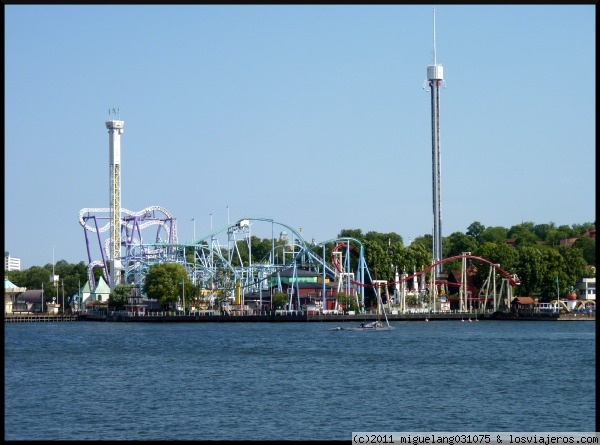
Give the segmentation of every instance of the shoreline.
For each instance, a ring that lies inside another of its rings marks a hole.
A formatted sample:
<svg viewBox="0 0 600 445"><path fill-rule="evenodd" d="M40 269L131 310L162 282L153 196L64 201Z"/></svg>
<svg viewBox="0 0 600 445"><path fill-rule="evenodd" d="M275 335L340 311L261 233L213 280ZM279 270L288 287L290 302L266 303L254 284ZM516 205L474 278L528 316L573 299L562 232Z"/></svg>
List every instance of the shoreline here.
<svg viewBox="0 0 600 445"><path fill-rule="evenodd" d="M366 321L375 321L379 317L375 314L339 315L320 314L312 315L283 315L279 314L263 315L151 315L137 316L121 313L108 315L103 313L89 313L87 314L5 314L4 319L5 323L10 322L64 322L81 321L169 323L174 322L203 322L224 323L239 322L256 323L265 322L269 323L290 322L325 322L354 323ZM525 321L596 321L595 313L542 314L530 313L510 313L496 312L483 314L465 313L445 313L395 314L387 315L388 321L443 321L454 320L468 322L488 321L492 320ZM385 317L380 316L379 320L385 320Z"/></svg>

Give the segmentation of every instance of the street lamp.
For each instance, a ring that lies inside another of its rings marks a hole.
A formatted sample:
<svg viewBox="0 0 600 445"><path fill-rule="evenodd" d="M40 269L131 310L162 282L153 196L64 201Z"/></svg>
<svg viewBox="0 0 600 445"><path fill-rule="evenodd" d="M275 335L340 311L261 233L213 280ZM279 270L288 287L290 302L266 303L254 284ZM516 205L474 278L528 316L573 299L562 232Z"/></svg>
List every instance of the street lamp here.
<svg viewBox="0 0 600 445"><path fill-rule="evenodd" d="M182 291L183 297L182 295L183 307L183 313L185 316L185 279L182 279L181 283L182 285Z"/></svg>
<svg viewBox="0 0 600 445"><path fill-rule="evenodd" d="M56 299L55 301L58 305L58 283L59 285L57 278L55 274L55 257L54 252L55 246L52 247L53 257L53 272L52 281L56 289Z"/></svg>

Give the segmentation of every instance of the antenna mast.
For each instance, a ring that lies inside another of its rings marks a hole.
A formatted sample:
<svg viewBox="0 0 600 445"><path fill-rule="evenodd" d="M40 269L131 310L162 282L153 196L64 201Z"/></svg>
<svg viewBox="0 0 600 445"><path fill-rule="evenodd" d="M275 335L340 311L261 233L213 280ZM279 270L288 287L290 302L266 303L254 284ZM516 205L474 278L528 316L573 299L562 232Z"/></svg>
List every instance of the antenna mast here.
<svg viewBox="0 0 600 445"><path fill-rule="evenodd" d="M435 8L433 8L433 65L436 65L436 44L435 25Z"/></svg>

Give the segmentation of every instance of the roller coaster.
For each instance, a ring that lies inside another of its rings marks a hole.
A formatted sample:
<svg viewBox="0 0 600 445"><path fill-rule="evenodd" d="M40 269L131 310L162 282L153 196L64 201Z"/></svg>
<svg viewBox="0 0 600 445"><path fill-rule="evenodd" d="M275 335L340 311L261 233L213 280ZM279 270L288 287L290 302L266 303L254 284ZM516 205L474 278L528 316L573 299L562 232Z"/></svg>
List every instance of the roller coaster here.
<svg viewBox="0 0 600 445"><path fill-rule="evenodd" d="M142 286L151 266L166 262L183 264L194 286L231 295L237 286L243 294L270 291L275 276L278 290L282 291L280 276L283 271L292 271L291 283L296 282L299 270L312 272L337 285L337 290L353 297L361 310L365 309L365 292L371 289L377 293L386 292L386 305L396 305L406 311L406 296L408 285L413 282L412 292L420 295L441 296L448 285L459 285L460 309L465 310L476 302L492 305L494 310L510 304L513 286L519 285L518 279L484 258L473 256L468 252L438 261L410 275L403 273L391 281L373 279L366 263L364 246L359 240L348 237L336 238L318 243L306 243L300 232L288 225L269 218L243 218L215 230L190 242L178 242L176 220L165 208L152 206L136 212L121 208L121 263L123 267L122 282ZM110 285L109 257L110 253L110 211L105 208L85 208L79 212L79 223L83 227L88 258L88 279L93 290L97 286L94 270L100 269L106 282ZM481 262L490 266L488 277L476 296L466 281L468 260ZM444 280L438 280L434 273L437 265L458 259L462 260L461 283L448 283ZM270 239L270 249L255 244L260 241L257 232L264 239ZM253 262L257 252L263 257ZM427 275L431 271L431 278L427 281ZM294 305L290 296L290 308ZM393 297L388 294L392 288Z"/></svg>

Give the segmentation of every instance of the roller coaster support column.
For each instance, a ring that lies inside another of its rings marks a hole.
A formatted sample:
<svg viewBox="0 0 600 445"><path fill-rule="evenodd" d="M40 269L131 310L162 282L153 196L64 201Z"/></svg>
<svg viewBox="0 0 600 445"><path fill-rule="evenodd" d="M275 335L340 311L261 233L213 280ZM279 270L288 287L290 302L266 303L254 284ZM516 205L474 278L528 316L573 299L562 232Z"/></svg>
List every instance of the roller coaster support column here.
<svg viewBox="0 0 600 445"><path fill-rule="evenodd" d="M459 296L460 302L460 311L463 312L467 309L468 305L467 296L468 291L467 288L467 255L472 254L469 252L463 252L461 270L461 280Z"/></svg>
<svg viewBox="0 0 600 445"><path fill-rule="evenodd" d="M365 279L365 270L366 264L364 258L364 249L361 243L359 257L359 261L357 273L357 280L364 285L360 286L361 298L361 311L364 311L365 304L364 300L365 294L365 285L364 287Z"/></svg>
<svg viewBox="0 0 600 445"><path fill-rule="evenodd" d="M381 307L382 303L381 294L381 287L387 285L387 281L385 280L373 280L373 284L375 288L376 292L377 302L377 315L381 315Z"/></svg>
<svg viewBox="0 0 600 445"><path fill-rule="evenodd" d="M326 302L326 270L325 263L326 265L325 258L325 244L324 242L322 247L323 257L323 262L322 266L323 270L322 277L322 311L326 310L327 309Z"/></svg>
<svg viewBox="0 0 600 445"><path fill-rule="evenodd" d="M407 275L405 269L401 275L402 284L401 282L400 301L400 308L402 312L402 313L406 313L406 280L405 282Z"/></svg>

